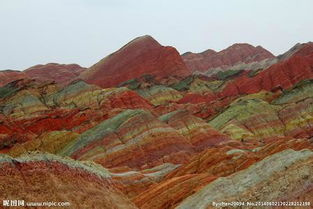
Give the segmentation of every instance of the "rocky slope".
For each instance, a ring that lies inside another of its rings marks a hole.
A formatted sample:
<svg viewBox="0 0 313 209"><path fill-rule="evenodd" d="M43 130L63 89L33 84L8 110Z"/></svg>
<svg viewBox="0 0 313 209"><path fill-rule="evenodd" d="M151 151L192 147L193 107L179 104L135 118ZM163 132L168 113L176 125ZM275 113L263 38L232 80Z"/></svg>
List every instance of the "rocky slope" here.
<svg viewBox="0 0 313 209"><path fill-rule="evenodd" d="M2 70L4 71L0 71L0 86L3 86L13 81L20 79L26 78L28 76L24 73L19 71L9 70Z"/></svg>
<svg viewBox="0 0 313 209"><path fill-rule="evenodd" d="M222 181L226 178L230 178L238 173L244 173L255 165L262 163L262 161L272 157L275 154L283 158L288 155L285 153L290 153L290 160L295 160L295 156L302 152L306 152L312 157L312 151L304 151L297 152L289 149L301 150L306 147L312 150L312 142L305 140L299 140L284 138L276 138L276 139L260 149L252 149L253 145L229 143L225 145L214 148L210 148L203 152L194 156L188 163L178 168L166 175L163 181L150 187L144 192L133 199L136 204L139 208L175 208L186 199L194 197L201 193L201 189L212 184ZM230 192L213 192L207 195L207 198L200 198L193 203L195 204L186 208L197 208L211 197L220 195L222 198ZM252 172L246 176L238 179L245 181L248 184L256 180L267 181L267 179L254 178L248 179L257 173L251 168ZM276 166L276 164L264 163L268 166ZM303 182L300 187L305 187L307 182ZM208 207L212 206L212 201L207 204ZM227 190L230 186L220 187ZM277 162L278 167L283 165ZM282 160L284 166L286 160ZM298 175L298 180L302 177ZM248 192L245 197L249 197ZM236 198L237 194L232 196ZM236 192L236 189L231 190ZM272 160L278 162L280 161ZM279 186L284 187L284 185Z"/></svg>
<svg viewBox="0 0 313 209"><path fill-rule="evenodd" d="M216 208L211 204L214 202L229 202L233 201L252 202L256 202L259 200L275 201L292 200L301 200L312 201L312 196L313 192L312 187L312 178L310 174L313 168L312 164L313 156L313 152L308 150L303 150L298 152L291 150L287 150L282 152L272 155L246 169L224 178L220 178L212 182L187 198L175 208L179 209L200 208L206 209L209 208ZM243 206L240 208L254 208L252 207L247 207Z"/></svg>
<svg viewBox="0 0 313 209"><path fill-rule="evenodd" d="M76 208L97 208L110 209L114 208L127 209L133 209L137 208L130 200L119 191L115 189L111 177L110 172L103 168L91 163L87 164L68 159L64 159L50 154L34 154L17 158L11 158L7 156L0 156L0 185L1 191L0 198L1 202L4 200L24 200L25 208L28 202L56 202L70 204L63 207ZM47 208L43 206L40 208Z"/></svg>

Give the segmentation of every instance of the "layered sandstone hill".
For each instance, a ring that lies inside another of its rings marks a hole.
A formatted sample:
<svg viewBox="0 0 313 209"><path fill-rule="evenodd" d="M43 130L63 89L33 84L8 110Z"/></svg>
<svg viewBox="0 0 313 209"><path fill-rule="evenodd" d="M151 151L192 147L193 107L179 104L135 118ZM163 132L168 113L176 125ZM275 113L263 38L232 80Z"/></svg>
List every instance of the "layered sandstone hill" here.
<svg viewBox="0 0 313 209"><path fill-rule="evenodd" d="M175 76L183 77L192 73L188 70L179 54L175 48L162 46L154 39L150 36L143 36L135 39L117 51L103 59L88 69L86 72L82 73L80 77L88 83L95 84L102 87L112 87L129 80L135 78L148 74L160 77Z"/></svg>
<svg viewBox="0 0 313 209"><path fill-rule="evenodd" d="M50 63L43 65L37 65L29 68L23 71L9 70L0 71L0 87L4 86L9 83L21 79L36 79L37 81L48 82L56 82L57 84L64 85L68 84L75 79L86 69L76 64L66 64Z"/></svg>
<svg viewBox="0 0 313 209"><path fill-rule="evenodd" d="M186 162L191 154L229 139L226 135L221 134L213 129L202 120L187 113L181 113L177 112L161 116L159 119L153 116L150 112L141 110L127 110L81 134L79 138L68 145L59 153L62 155L71 156L75 159L84 160L93 160L109 168L116 167L127 166L133 168L153 167L167 162L176 164Z"/></svg>
<svg viewBox="0 0 313 209"><path fill-rule="evenodd" d="M288 50L288 51L277 57L280 60L284 60L289 58L294 55L301 56L309 54L313 52L313 42L310 42L306 43L298 43L294 46Z"/></svg>
<svg viewBox="0 0 313 209"><path fill-rule="evenodd" d="M272 155L246 169L224 178L220 178L210 183L186 199L175 208L179 209L200 208L207 209L216 207L211 203L216 202L230 202L239 200L245 202L256 202L260 200L275 201L312 201L312 197L313 193L312 189L312 177L310 174L313 170L312 164L313 158L313 152L309 150L296 151L290 150L285 150L285 151ZM241 208L253 208L252 206L244 207Z"/></svg>
<svg viewBox="0 0 313 209"><path fill-rule="evenodd" d="M86 69L76 64L68 64L48 63L50 64L41 65L37 65L27 69L23 72L30 78L35 79L41 81L53 81L60 84L67 84L73 80L85 70Z"/></svg>
<svg viewBox="0 0 313 209"><path fill-rule="evenodd" d="M217 52L213 50L207 50L201 53L194 53L188 52L182 55L184 61L189 69L190 69L194 72L196 71L203 72L207 71L212 68L222 67L223 68L227 67L232 66L238 63L246 63L244 64L255 62L259 62L263 60L268 59L274 58L274 55L265 49L260 46L255 47L251 45L247 44L235 44L221 51Z"/></svg>
<svg viewBox="0 0 313 209"><path fill-rule="evenodd" d="M234 79L226 85L222 92L223 96L230 96L238 94L249 94L258 92L262 90L273 91L277 91L290 88L297 83L303 80L313 78L313 52L307 51L309 52L302 52L301 55L296 53L289 58L281 61L273 65L266 69L259 72L255 75L244 73L240 76Z"/></svg>
<svg viewBox="0 0 313 209"><path fill-rule="evenodd" d="M4 71L0 71L0 86L3 86L13 81L20 79L26 78L28 76L24 73L19 71L11 70L2 70Z"/></svg>
<svg viewBox="0 0 313 209"><path fill-rule="evenodd" d="M61 88L54 83L42 83L32 80L19 80L0 88L1 118L0 133L1 143L0 148L9 148L18 142L24 142L32 139L44 133L51 131L65 130L72 131L79 133L86 131L102 121L111 117L127 109L135 109L139 108L146 109L151 109L152 105L147 101L134 92L126 88L101 89L95 86L87 84L82 81L76 81L65 87Z"/></svg>
<svg viewBox="0 0 313 209"><path fill-rule="evenodd" d="M215 148L211 148L204 152L195 156L185 165L178 168L171 172L160 182L151 186L144 192L133 199L136 204L139 208L152 208L156 209L167 208L178 208L184 205L189 205L182 208L211 208L213 201L218 202L216 196L220 197L219 201L230 197L239 200L248 201L250 191L259 189L258 183L262 185L267 184L267 189L274 192L285 186L279 183L273 185L267 181L275 181L268 177L283 169L289 169L290 163L295 166L293 172L300 168L312 170L312 166L308 166L312 159L312 151L307 150L295 151L287 148L291 146L299 149L310 146L308 142L304 143L286 139L277 139L278 143L271 143L259 151L255 150L240 149L230 146L226 146ZM305 180L301 182L302 174L291 174L288 178L287 182L298 188L299 196L305 197L307 191L310 195L313 192L305 186L311 180ZM275 197L273 196L271 200L276 201L283 199L286 195L293 199L297 199L297 194L293 194L292 189L283 194L279 194ZM209 194L205 194L206 198L201 195L208 187L213 187ZM276 178L282 180L285 175L289 175L287 171L276 176ZM275 161L287 156L289 156L289 160ZM217 186L215 185L225 181L228 183L222 184ZM309 171L304 171L302 175L307 175ZM297 165L298 163L305 161L304 164ZM238 188L232 187L237 183ZM285 142L288 146L282 146ZM269 168L274 169L271 172ZM269 194L265 192L263 195ZM249 201L257 201L252 199ZM198 200L191 200L194 198ZM245 183L239 181L244 181Z"/></svg>
<svg viewBox="0 0 313 209"><path fill-rule="evenodd" d="M313 135L312 122L312 114L313 110L312 101L312 96L313 80L306 80L299 83L293 88L285 92L271 102L256 97L252 97L254 94L242 97L230 104L228 108L223 111L219 115L209 122L211 126L216 128L236 139L244 139L246 140L252 137L264 138L281 135L282 136L291 136L299 138L311 138Z"/></svg>
<svg viewBox="0 0 313 209"><path fill-rule="evenodd" d="M1 190L0 197L1 202L4 200L24 200L24 207L29 202L51 202L68 203L71 205L63 205L63 207L76 208L127 209L133 209L137 208L128 198L115 188L111 179L111 175L109 171L95 164L89 163L83 163L49 154L33 154L16 158L12 158L5 155L0 155L0 186ZM49 206L42 206L39 208L46 208Z"/></svg>

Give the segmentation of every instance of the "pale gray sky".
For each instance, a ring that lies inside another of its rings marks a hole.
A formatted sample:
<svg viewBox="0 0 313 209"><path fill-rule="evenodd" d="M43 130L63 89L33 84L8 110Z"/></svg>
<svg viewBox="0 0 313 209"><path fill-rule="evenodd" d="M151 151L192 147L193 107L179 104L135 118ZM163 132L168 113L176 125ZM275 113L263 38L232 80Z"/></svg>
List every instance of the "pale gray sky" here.
<svg viewBox="0 0 313 209"><path fill-rule="evenodd" d="M261 45L277 55L284 52L298 42L304 42L313 41L313 0L308 0L0 0L0 69L25 69L36 64L44 64L49 62L68 63L76 63L86 67L90 66L105 56L116 50L134 38L141 35L150 34L162 44L175 46L181 54L187 51L200 52L210 48L220 50L236 42L245 42L255 45Z"/></svg>

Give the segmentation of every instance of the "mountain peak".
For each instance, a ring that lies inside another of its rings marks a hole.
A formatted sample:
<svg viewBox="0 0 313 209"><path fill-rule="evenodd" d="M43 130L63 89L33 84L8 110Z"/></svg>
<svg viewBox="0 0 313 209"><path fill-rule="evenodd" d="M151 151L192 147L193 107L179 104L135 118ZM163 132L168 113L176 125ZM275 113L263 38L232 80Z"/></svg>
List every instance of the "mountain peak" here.
<svg viewBox="0 0 313 209"><path fill-rule="evenodd" d="M137 42L142 42L149 43L147 42L156 43L159 45L160 45L152 36L148 35L142 35L144 36L140 36L135 38L131 41L128 43Z"/></svg>
<svg viewBox="0 0 313 209"><path fill-rule="evenodd" d="M224 50L226 50L232 48L238 48L236 49L242 48L246 48L247 47L252 48L256 48L252 45L247 43L235 43L233 44Z"/></svg>
<svg viewBox="0 0 313 209"><path fill-rule="evenodd" d="M151 36L149 35L145 35L136 38L132 40L116 52L115 53L119 52L120 51L134 47L138 48L153 48L162 46Z"/></svg>
<svg viewBox="0 0 313 209"><path fill-rule="evenodd" d="M248 43L236 43L234 44L229 47L225 49L220 51L221 52L225 51L240 50L246 50L260 52L264 53L265 51L268 55L272 55L273 58L275 56L270 52L262 47L263 46L257 45L259 46L254 46Z"/></svg>
<svg viewBox="0 0 313 209"><path fill-rule="evenodd" d="M153 38L150 36L146 35L134 39L117 51L101 60L86 71L81 74L81 79L85 80L88 83L99 85L101 87L111 87L126 81L140 77L143 75L151 75L159 77L172 76L186 76L190 74L190 72L185 65L181 57L175 48L171 47L165 47L161 45Z"/></svg>

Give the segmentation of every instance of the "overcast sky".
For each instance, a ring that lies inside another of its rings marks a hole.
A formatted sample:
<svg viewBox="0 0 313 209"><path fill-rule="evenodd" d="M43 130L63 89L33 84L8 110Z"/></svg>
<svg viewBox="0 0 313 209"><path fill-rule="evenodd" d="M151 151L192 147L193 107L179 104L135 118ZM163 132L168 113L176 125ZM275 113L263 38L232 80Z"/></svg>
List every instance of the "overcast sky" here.
<svg viewBox="0 0 313 209"><path fill-rule="evenodd" d="M141 35L150 34L163 45L171 45L176 47L181 54L187 51L199 52L209 49L220 50L238 42L245 42L255 45L261 45L276 55L284 52L298 42L304 42L313 41L313 0L307 0L0 0L0 69L25 69L36 64L43 64L51 62L66 63L76 63L86 67L90 66L105 56L113 52L134 38Z"/></svg>

